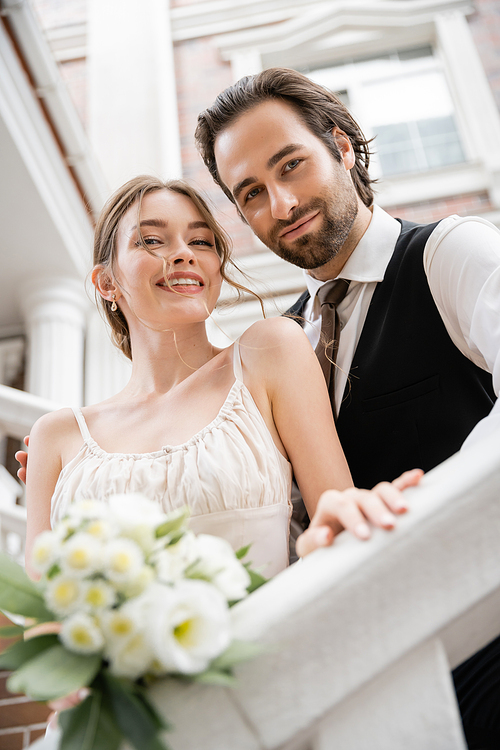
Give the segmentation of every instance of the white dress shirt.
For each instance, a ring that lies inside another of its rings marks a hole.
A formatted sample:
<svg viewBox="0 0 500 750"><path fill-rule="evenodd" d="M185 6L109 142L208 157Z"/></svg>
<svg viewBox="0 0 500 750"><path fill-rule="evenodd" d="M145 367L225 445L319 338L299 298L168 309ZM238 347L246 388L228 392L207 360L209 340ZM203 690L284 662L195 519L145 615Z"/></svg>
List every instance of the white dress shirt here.
<svg viewBox="0 0 500 750"><path fill-rule="evenodd" d="M432 295L451 339L463 354L480 367L492 373L494 390L498 397L500 386L500 231L489 222L478 217L465 217L451 216L440 222L427 241L423 256L424 268ZM338 308L341 332L335 375L335 403L340 405L355 352L377 282L382 282L401 230L400 223L375 204L372 218L368 228L337 278L344 278L351 282L348 293ZM310 296L303 313L306 323L304 328L313 348L318 344L321 327L321 312L316 293L324 283L305 273L306 283ZM500 401L497 401L490 414L478 424L467 439L465 445L500 429Z"/></svg>

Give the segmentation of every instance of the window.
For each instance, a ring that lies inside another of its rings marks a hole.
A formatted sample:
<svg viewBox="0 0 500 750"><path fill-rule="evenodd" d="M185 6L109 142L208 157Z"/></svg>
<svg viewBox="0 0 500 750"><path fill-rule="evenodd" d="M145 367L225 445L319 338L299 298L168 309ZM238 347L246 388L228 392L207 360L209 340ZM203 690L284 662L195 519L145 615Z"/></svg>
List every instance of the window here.
<svg viewBox="0 0 500 750"><path fill-rule="evenodd" d="M375 137L372 147L376 154L371 172L376 176L388 176L418 172L464 162L465 158L455 119L452 100L441 67L430 46L397 51L368 59L347 60L331 67L305 71L310 78L336 92L347 105L362 127L367 137Z"/></svg>

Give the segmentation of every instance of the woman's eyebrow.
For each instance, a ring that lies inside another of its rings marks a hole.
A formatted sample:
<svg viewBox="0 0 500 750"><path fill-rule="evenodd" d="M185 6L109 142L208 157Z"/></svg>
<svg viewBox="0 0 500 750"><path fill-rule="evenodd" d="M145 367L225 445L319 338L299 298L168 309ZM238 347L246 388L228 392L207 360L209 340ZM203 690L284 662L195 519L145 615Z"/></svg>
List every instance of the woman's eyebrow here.
<svg viewBox="0 0 500 750"><path fill-rule="evenodd" d="M146 219L140 221L140 227L147 226L160 228L164 228L168 225L164 220L158 219ZM131 231L137 230L137 225L134 225L131 229Z"/></svg>
<svg viewBox="0 0 500 750"><path fill-rule="evenodd" d="M193 229L202 228L211 229L205 221L195 221L190 223L189 222L188 229Z"/></svg>

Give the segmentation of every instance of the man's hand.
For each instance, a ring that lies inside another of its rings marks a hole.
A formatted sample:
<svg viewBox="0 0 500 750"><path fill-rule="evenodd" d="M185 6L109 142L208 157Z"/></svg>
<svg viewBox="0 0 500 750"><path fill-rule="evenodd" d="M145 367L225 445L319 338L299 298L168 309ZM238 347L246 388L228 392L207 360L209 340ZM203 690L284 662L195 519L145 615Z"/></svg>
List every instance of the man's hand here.
<svg viewBox="0 0 500 750"><path fill-rule="evenodd" d="M21 467L17 472L17 475L22 482L26 485L26 476L28 456L27 452L23 451L18 451L15 455L16 460L20 463ZM29 436L24 438L24 442L27 448L29 445Z"/></svg>
<svg viewBox="0 0 500 750"><path fill-rule="evenodd" d="M415 469L404 473L391 483L383 482L375 486L371 491L352 488L344 491L328 490L322 494L309 527L297 540L296 547L297 553L301 558L318 548L331 545L336 534L344 530L350 531L353 535L362 540L368 540L371 535L368 521L374 525L389 530L396 526L396 516L406 512L408 507L401 490L418 484L423 474L423 470Z"/></svg>

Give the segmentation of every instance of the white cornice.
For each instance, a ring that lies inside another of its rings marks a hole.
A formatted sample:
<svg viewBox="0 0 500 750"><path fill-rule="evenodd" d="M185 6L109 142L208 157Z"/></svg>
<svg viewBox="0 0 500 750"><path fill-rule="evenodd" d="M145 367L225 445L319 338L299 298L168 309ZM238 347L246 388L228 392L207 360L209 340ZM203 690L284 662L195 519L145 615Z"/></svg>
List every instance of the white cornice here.
<svg viewBox="0 0 500 750"><path fill-rule="evenodd" d="M226 44L250 44L257 39L270 42L288 31L290 23L300 29L303 23L320 22L322 18L334 19L339 27L346 25L362 26L404 26L415 22L424 23L426 16L457 9L465 13L473 12L472 0L318 0L305 3L304 0L257 0L251 3L235 4L233 0L217 0L213 2L200 2L172 9L171 14L174 42L207 36L227 35Z"/></svg>
<svg viewBox="0 0 500 750"><path fill-rule="evenodd" d="M89 204L96 214L100 210L107 194L108 189L91 149L86 135L50 50L27 0L1 0L2 15L8 18L12 30L35 85L35 93L44 103L58 137L64 149L67 165L73 169Z"/></svg>

